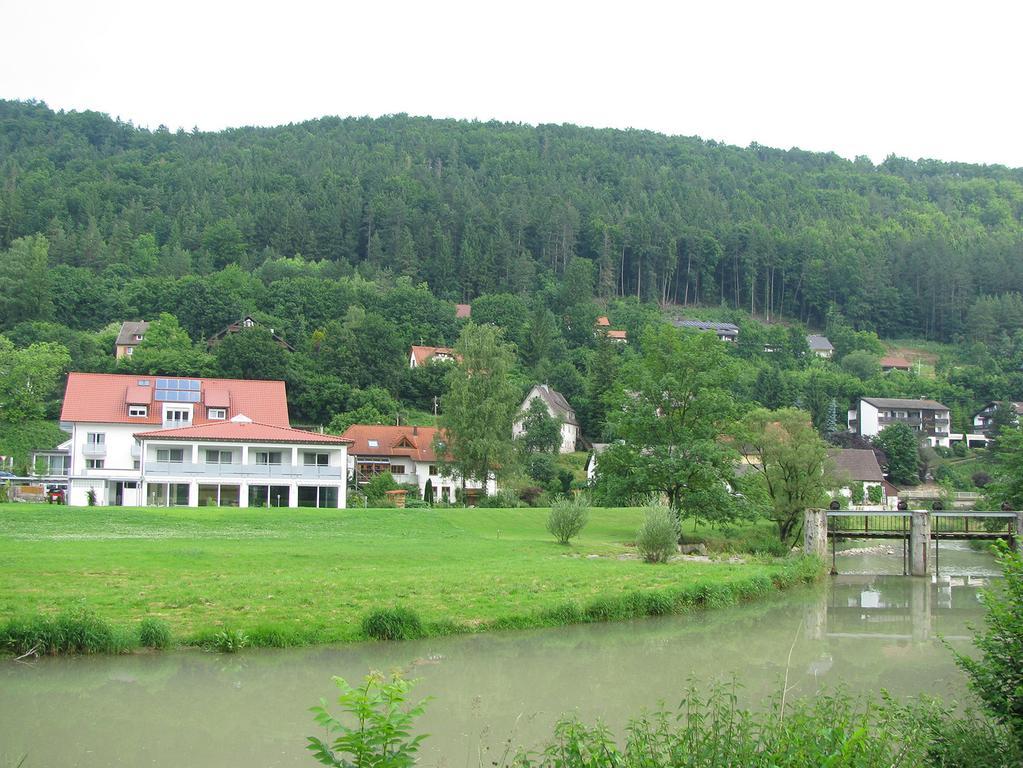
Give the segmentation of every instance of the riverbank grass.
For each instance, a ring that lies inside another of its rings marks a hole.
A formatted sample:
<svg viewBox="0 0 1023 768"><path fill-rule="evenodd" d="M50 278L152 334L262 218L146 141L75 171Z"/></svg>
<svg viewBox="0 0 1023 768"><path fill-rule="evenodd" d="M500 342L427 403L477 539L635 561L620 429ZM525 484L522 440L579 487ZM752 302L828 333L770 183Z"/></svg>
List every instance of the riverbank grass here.
<svg viewBox="0 0 1023 768"><path fill-rule="evenodd" d="M177 644L213 645L221 632L242 632L251 646L280 646L365 640L366 617L376 611L402 609L414 613L426 635L616 619L670 613L750 599L816 577L819 564L801 559L752 558L742 562L682 560L655 566L639 561L633 542L644 513L639 509L593 509L587 526L570 546L559 545L546 531L547 509L281 510L205 508L137 509L0 504L0 629L77 615L125 628L120 636L139 636L135 629L143 619L158 620ZM23 647L8 641L8 651ZM161 631L160 646L169 638Z"/></svg>

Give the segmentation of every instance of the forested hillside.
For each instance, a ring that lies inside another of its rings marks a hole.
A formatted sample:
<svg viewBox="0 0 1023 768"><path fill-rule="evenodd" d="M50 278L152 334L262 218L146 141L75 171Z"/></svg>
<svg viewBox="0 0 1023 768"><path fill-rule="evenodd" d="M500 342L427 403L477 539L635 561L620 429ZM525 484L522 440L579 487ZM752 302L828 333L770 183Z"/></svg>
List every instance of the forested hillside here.
<svg viewBox="0 0 1023 768"><path fill-rule="evenodd" d="M944 340L992 333L990 312L972 311L977 298L1023 290L1023 170L891 158L879 166L826 154L731 146L646 132L436 120L398 115L379 119L325 119L275 128L244 128L216 133L145 131L96 113L55 113L40 103L0 102L0 249L29 234L46 235L51 278L26 287L41 292L20 297L40 315L75 328L98 328L110 321L170 308L155 295L175 289L171 280L211 274L235 264L268 283L280 277L403 276L427 282L434 296L464 302L495 291L526 294L562 276L573 255L593 262L598 298L633 296L650 301L728 305L767 319L787 317L820 327L832 303L856 327L888 336L915 335ZM207 306L208 319L182 320L192 333L211 333L238 313ZM218 281L202 278L183 292Z"/></svg>

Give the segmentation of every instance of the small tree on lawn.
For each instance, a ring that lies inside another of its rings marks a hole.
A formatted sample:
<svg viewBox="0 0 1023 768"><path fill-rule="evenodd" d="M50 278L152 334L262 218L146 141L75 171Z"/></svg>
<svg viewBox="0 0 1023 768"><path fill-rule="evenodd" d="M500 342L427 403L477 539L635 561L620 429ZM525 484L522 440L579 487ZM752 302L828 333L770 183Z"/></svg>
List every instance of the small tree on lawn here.
<svg viewBox="0 0 1023 768"><path fill-rule="evenodd" d="M984 488L985 498L990 506L996 509L1005 504L1016 510L1023 509L1023 430L1016 428L1002 430L992 449L994 464L991 478Z"/></svg>
<svg viewBox="0 0 1023 768"><path fill-rule="evenodd" d="M883 450L888 458L887 473L892 482L902 485L914 485L918 483L919 456L917 439L910 427L902 423L893 423L882 429L875 439L875 443Z"/></svg>
<svg viewBox="0 0 1023 768"><path fill-rule="evenodd" d="M477 480L485 487L488 477L510 469L514 459L514 447L511 437L512 424L520 393L509 377L515 361L513 349L503 341L502 331L493 326L470 323L464 328L454 349L460 360L448 376L448 390L442 397L441 429L438 433L437 455L451 457L445 463L453 467L463 480Z"/></svg>
<svg viewBox="0 0 1023 768"><path fill-rule="evenodd" d="M781 541L788 543L801 528L805 509L824 505L828 488L832 485L828 465L827 446L814 429L807 412L791 408L774 410L758 409L748 414L741 425L739 438L747 447L747 460L752 474L768 498L770 506L769 516L776 523Z"/></svg>

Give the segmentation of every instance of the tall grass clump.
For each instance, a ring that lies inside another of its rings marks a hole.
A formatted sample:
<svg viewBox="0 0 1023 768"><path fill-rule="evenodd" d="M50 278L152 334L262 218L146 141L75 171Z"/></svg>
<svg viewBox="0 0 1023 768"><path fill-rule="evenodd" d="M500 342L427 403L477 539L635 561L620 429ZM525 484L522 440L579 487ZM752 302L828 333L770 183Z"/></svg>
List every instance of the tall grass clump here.
<svg viewBox="0 0 1023 768"><path fill-rule="evenodd" d="M236 653L250 644L248 635L242 630L235 630L225 629L214 634L211 640L210 647L214 650L224 653Z"/></svg>
<svg viewBox="0 0 1023 768"><path fill-rule="evenodd" d="M146 617L139 622L138 629L138 642L141 647L156 649L166 649L171 645L172 639L170 628L166 622L161 619L153 617Z"/></svg>
<svg viewBox="0 0 1023 768"><path fill-rule="evenodd" d="M667 507L661 506L651 506L646 509L645 519L637 535L637 547L644 560L651 563L666 563L670 556L678 552L679 526L675 513Z"/></svg>
<svg viewBox="0 0 1023 768"><path fill-rule="evenodd" d="M574 498L557 500L552 506L546 522L547 529L561 545L568 545L571 539L577 536L585 526L589 517L589 504L583 497L575 497Z"/></svg>
<svg viewBox="0 0 1023 768"><path fill-rule="evenodd" d="M0 630L0 647L17 655L89 654L94 653L123 653L134 647L136 640L132 633L122 628L113 626L88 609L75 609L53 616L40 614L32 616L11 619Z"/></svg>
<svg viewBox="0 0 1023 768"><path fill-rule="evenodd" d="M386 609L377 609L366 615L362 621L362 630L368 637L379 640L405 640L421 638L425 634L422 621L416 612L410 609L402 607L397 607Z"/></svg>

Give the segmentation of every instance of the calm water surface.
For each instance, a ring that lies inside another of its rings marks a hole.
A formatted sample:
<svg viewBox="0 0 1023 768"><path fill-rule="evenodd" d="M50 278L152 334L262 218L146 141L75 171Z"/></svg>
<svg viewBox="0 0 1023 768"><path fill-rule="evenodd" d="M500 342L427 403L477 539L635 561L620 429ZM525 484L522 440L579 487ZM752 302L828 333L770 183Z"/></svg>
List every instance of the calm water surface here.
<svg viewBox="0 0 1023 768"><path fill-rule="evenodd" d="M742 704L756 706L780 691L790 650L789 683L801 697L842 686L853 692L875 694L883 687L899 697L927 693L961 701L966 697L965 681L937 636L944 635L955 647L970 648L968 624L982 619L977 592L995 572L991 556L953 543L941 548L941 578L868 575L875 572L901 573L901 552L839 555L839 575L820 587L796 590L764 602L682 617L409 642L275 651L254 649L233 657L196 651L133 656L43 659L30 665L0 661L0 768L12 767L26 753L25 768L76 766L246 767L315 765L304 749L304 736L318 733L307 710L322 697L332 698L332 675L358 681L369 669L399 670L421 679L416 694L435 697L421 723L429 735L422 763L433 766L479 766L500 758L506 743L534 746L545 738L558 714L574 710L587 720L601 719L617 729L643 709L678 701L687 685L737 680Z"/></svg>

